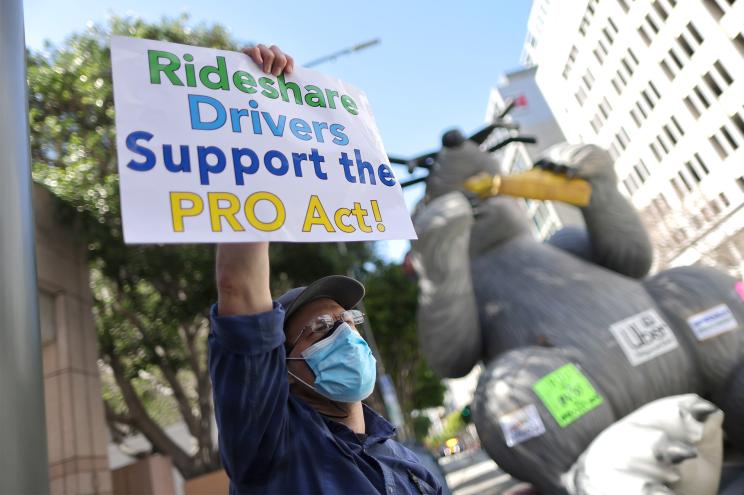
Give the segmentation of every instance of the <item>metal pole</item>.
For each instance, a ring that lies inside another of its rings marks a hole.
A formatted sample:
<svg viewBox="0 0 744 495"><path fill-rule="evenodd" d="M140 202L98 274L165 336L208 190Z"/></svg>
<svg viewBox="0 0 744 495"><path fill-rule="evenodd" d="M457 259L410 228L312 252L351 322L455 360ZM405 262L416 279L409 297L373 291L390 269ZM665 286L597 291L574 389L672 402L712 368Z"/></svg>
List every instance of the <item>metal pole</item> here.
<svg viewBox="0 0 744 495"><path fill-rule="evenodd" d="M45 418L39 321L30 171L23 8L21 0L0 0L0 443L3 453L0 463L0 493L27 494L41 494L49 492Z"/></svg>

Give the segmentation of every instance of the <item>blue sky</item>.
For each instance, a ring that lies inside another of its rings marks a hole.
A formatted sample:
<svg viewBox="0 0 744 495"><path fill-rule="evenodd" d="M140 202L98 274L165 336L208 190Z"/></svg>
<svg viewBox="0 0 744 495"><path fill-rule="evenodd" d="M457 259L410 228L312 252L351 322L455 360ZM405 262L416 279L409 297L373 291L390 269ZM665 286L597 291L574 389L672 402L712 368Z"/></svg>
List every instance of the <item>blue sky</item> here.
<svg viewBox="0 0 744 495"><path fill-rule="evenodd" d="M42 49L45 39L57 44L74 32L84 30L88 22L103 23L110 14L138 16L152 21L188 12L193 23L222 23L239 40L278 45L300 64L367 40L380 37L381 44L315 68L352 83L367 92L388 153L407 157L436 148L443 130L456 125L468 132L482 126L490 88L496 84L500 75L518 67L531 2L527 0L490 0L450 2L435 1L315 2L288 0L283 2L211 0L207 2L170 2L162 0L73 0L69 2L46 0L25 0L26 43L33 49ZM380 250L390 259L397 260L405 253L407 242L381 243ZM408 203L414 203L421 194L421 187L406 192ZM397 168L396 173L401 181L408 176L404 169Z"/></svg>

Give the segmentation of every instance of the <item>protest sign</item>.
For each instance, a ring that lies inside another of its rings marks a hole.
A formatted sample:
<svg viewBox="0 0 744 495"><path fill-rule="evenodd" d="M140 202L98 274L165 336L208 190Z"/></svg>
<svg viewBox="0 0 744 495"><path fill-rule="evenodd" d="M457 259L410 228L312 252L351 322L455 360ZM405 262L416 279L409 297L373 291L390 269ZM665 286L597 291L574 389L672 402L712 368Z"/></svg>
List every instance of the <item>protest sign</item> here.
<svg viewBox="0 0 744 495"><path fill-rule="evenodd" d="M244 242L261 240L303 242L405 239L416 238L400 187L387 159L366 94L342 81L308 69L298 68L289 76L266 75L245 54L134 38L112 37L112 59L122 217L125 242L134 243Z"/></svg>

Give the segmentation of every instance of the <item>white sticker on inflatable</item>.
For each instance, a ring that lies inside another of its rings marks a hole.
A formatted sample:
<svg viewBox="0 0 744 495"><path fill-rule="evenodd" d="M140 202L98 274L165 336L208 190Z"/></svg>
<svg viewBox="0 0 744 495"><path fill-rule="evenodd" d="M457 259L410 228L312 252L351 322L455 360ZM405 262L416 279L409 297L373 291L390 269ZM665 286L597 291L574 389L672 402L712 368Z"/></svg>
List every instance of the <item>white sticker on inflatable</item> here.
<svg viewBox="0 0 744 495"><path fill-rule="evenodd" d="M508 447L512 447L535 437L542 435L546 430L535 404L530 404L524 407L507 414L499 417L499 422Z"/></svg>
<svg viewBox="0 0 744 495"><path fill-rule="evenodd" d="M678 341L668 325L655 310L651 309L612 324L609 329L619 344L630 363L634 366L644 363L678 347Z"/></svg>
<svg viewBox="0 0 744 495"><path fill-rule="evenodd" d="M696 314L688 318L687 321L698 341L704 340L735 329L738 327L738 322L729 307L725 304L721 304L704 311Z"/></svg>

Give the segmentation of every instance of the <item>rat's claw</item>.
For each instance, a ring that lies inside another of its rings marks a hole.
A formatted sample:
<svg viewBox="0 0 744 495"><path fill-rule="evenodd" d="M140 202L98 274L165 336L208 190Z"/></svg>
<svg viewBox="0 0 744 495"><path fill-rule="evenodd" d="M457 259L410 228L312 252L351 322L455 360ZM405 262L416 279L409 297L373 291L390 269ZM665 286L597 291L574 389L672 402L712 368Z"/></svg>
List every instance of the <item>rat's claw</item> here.
<svg viewBox="0 0 744 495"><path fill-rule="evenodd" d="M643 486L643 495L674 495L674 492L668 487L662 484L654 483L649 483Z"/></svg>
<svg viewBox="0 0 744 495"><path fill-rule="evenodd" d="M678 464L688 459L694 458L698 456L698 451L696 447L690 444L674 440L667 440L665 439L658 443L654 448L654 456L659 461L668 464Z"/></svg>
<svg viewBox="0 0 744 495"><path fill-rule="evenodd" d="M689 405L683 406L690 414L694 419L701 423L704 423L710 415L717 411L718 409L715 405L707 401L699 400Z"/></svg>

